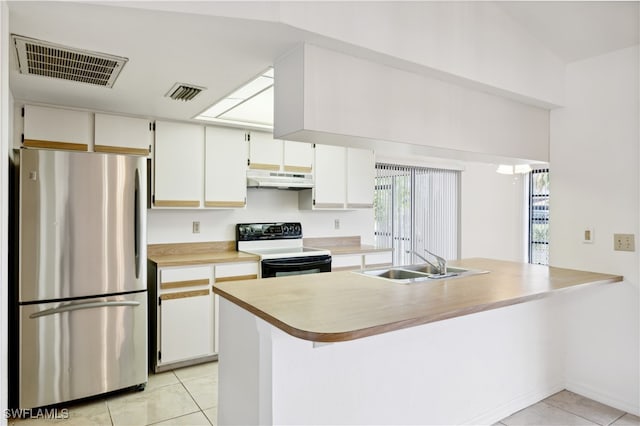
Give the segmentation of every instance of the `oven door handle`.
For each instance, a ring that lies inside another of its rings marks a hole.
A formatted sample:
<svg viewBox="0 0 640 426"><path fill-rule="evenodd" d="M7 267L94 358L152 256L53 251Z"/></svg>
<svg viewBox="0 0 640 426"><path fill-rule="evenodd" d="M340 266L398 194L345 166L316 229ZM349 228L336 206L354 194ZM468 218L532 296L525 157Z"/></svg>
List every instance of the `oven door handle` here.
<svg viewBox="0 0 640 426"><path fill-rule="evenodd" d="M298 262L294 263L290 262L284 262L275 260L263 260L262 262L265 266L272 267L292 267L290 266L297 267L302 266L311 268L328 264L330 264L332 260L330 256L326 259L310 262Z"/></svg>

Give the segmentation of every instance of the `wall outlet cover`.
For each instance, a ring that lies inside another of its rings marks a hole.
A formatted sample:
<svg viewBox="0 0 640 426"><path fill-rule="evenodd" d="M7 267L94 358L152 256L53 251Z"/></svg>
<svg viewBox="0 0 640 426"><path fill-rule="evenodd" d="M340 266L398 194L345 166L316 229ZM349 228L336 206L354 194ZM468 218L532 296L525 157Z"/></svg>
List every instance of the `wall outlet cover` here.
<svg viewBox="0 0 640 426"><path fill-rule="evenodd" d="M195 233L200 233L200 222L198 221L193 221L192 224L192 232Z"/></svg>
<svg viewBox="0 0 640 426"><path fill-rule="evenodd" d="M635 234L614 234L614 251L624 251L635 252Z"/></svg>
<svg viewBox="0 0 640 426"><path fill-rule="evenodd" d="M583 243L593 243L594 237L594 232L593 228L585 228L583 232Z"/></svg>

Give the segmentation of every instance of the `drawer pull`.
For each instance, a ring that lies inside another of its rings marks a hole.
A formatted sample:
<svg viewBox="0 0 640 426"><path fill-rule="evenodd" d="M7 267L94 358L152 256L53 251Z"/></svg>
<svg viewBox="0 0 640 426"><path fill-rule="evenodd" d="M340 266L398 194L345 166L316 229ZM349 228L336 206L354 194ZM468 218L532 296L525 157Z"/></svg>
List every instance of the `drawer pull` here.
<svg viewBox="0 0 640 426"><path fill-rule="evenodd" d="M196 279L194 280L175 281L169 282L162 282L159 287L163 290L196 286L207 285L209 284L209 279Z"/></svg>
<svg viewBox="0 0 640 426"><path fill-rule="evenodd" d="M206 296L210 294L209 288L205 290L198 290L183 292L169 293L160 295L160 300L167 300L185 298L204 296Z"/></svg>
<svg viewBox="0 0 640 426"><path fill-rule="evenodd" d="M257 279L257 275L255 274L250 274L252 275L247 275L231 276L216 278L215 281L219 283L222 282L236 281L245 280Z"/></svg>

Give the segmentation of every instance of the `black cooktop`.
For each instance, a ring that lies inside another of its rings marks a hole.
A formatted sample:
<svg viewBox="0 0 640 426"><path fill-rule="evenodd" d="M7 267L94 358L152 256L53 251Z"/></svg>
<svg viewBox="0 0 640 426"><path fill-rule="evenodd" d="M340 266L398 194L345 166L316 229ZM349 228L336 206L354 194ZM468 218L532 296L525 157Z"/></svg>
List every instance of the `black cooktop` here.
<svg viewBox="0 0 640 426"><path fill-rule="evenodd" d="M300 222L276 222L274 223L245 223L236 225L236 241L274 240L285 239L298 239L302 238L302 230Z"/></svg>

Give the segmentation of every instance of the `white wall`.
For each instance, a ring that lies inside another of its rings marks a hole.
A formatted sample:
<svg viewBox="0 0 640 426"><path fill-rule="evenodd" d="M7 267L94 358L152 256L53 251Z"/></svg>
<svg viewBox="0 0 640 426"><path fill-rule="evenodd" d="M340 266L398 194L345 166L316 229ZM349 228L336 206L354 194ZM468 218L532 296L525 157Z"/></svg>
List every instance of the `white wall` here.
<svg viewBox="0 0 640 426"><path fill-rule="evenodd" d="M215 241L224 241L235 240L235 223L256 222L296 221L302 223L304 237L360 236L364 244L373 244L373 209L347 211L314 211L298 210L298 195L296 191L270 189L253 189L249 188L247 192L247 207L243 209L215 210L148 210L148 244L161 243ZM201 221L201 234L192 234L192 221ZM334 229L334 219L340 219L340 229Z"/></svg>
<svg viewBox="0 0 640 426"><path fill-rule="evenodd" d="M8 273L8 182L9 150L11 138L11 119L12 99L9 89L9 27L8 23L9 13L6 2L0 2L0 159L0 187L2 188L0 202L0 281L3 285L0 295L0 425L6 424L4 413L8 405L8 368L7 364L8 346L8 331L7 327L8 297L7 293Z"/></svg>
<svg viewBox="0 0 640 426"><path fill-rule="evenodd" d="M595 288L569 295L575 302L565 313L567 346L566 363L568 388L585 395L636 414L640 413L640 277L638 252L613 252L613 233L633 233L636 237L636 250L640 249L638 238L640 210L639 205L640 180L639 169L640 112L639 89L639 50L637 46L568 65L566 79L566 107L551 112L550 241L551 265L621 274L626 278L620 285ZM594 244L584 244L580 241L585 227L594 228Z"/></svg>
<svg viewBox="0 0 640 426"><path fill-rule="evenodd" d="M526 262L526 236L525 232L526 214L524 207L526 202L525 179L522 175L503 175L496 172L497 165L476 163L466 163L465 169L462 173L461 196L462 211L461 216L461 258L483 257Z"/></svg>

